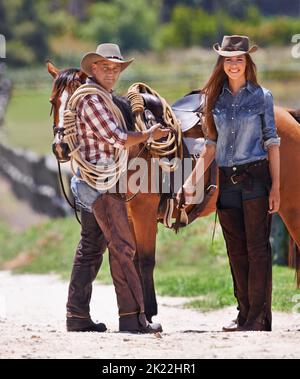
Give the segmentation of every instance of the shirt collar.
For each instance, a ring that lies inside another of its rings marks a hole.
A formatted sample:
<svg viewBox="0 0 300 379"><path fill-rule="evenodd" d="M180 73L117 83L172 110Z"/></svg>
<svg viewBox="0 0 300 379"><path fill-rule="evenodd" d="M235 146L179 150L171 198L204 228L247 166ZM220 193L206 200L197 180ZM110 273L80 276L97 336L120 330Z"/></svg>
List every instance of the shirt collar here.
<svg viewBox="0 0 300 379"><path fill-rule="evenodd" d="M86 81L87 84L93 84L99 87L110 96L112 97L113 93L113 91L110 92L103 87L92 77L88 77Z"/></svg>
<svg viewBox="0 0 300 379"><path fill-rule="evenodd" d="M249 92L253 94L255 92L255 88L256 88L254 84L249 81L247 81L247 83L245 87L241 87L244 88L246 88ZM221 94L222 96L224 93L226 89L229 93L231 93L232 95L231 89L230 91L228 80L226 80L223 87Z"/></svg>

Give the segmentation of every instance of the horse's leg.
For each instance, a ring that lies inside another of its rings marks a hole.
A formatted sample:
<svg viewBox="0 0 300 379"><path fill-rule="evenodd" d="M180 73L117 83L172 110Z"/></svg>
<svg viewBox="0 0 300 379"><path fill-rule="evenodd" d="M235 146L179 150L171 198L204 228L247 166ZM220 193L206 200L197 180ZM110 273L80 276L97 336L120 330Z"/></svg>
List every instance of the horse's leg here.
<svg viewBox="0 0 300 379"><path fill-rule="evenodd" d="M157 305L154 282L155 255L157 228L157 211L159 203L159 196L152 194L139 194L135 199L130 202L129 207L129 212L132 222L137 245L138 263L141 275L145 306L145 311L148 321L151 322L153 316L157 314Z"/></svg>

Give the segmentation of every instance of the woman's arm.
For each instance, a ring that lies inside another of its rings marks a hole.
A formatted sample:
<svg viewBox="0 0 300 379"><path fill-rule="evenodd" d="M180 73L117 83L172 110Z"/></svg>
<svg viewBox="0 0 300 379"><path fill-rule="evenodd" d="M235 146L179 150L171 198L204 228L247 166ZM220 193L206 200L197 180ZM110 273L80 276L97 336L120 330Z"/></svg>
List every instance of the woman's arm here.
<svg viewBox="0 0 300 379"><path fill-rule="evenodd" d="M269 212L272 214L278 212L280 205L280 143L280 139L278 136L275 123L274 110L274 104L273 97L270 91L267 91L264 96L265 109L263 121L263 130L264 146L268 152L268 156L270 164L270 172L272 180L272 187L270 192L269 201Z"/></svg>
<svg viewBox="0 0 300 379"><path fill-rule="evenodd" d="M270 166L270 172L272 180L272 186L269 197L269 213L273 214L279 211L280 205L280 149L278 145L271 145L268 149L268 155Z"/></svg>

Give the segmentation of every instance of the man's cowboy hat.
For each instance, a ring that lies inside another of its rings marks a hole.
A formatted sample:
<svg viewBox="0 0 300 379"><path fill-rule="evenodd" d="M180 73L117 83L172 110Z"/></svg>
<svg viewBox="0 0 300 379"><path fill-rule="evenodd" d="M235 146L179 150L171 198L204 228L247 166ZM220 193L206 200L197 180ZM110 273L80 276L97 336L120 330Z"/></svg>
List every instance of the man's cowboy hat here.
<svg viewBox="0 0 300 379"><path fill-rule="evenodd" d="M249 38L246 36L233 35L231 36L224 36L223 39L221 47L217 42L213 47L213 49L220 55L226 57L238 56L240 55L253 53L257 51L259 47L255 45L250 48L249 45Z"/></svg>
<svg viewBox="0 0 300 379"><path fill-rule="evenodd" d="M112 62L121 64L121 71L125 70L133 61L135 59L126 60L122 57L119 46L115 44L104 43L106 44L101 44L97 46L96 52L90 52L84 55L81 62L81 68L87 75L92 76L93 74L91 68L92 64L102 59Z"/></svg>

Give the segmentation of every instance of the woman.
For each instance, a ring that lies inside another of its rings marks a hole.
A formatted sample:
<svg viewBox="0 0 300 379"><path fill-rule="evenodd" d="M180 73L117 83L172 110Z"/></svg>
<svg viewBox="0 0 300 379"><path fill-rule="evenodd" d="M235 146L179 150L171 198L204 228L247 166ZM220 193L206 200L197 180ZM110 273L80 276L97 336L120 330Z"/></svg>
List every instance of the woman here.
<svg viewBox="0 0 300 379"><path fill-rule="evenodd" d="M272 258L269 240L270 232L271 215L279 210L280 202L280 164L279 147L280 143L275 126L272 93L258 85L256 67L250 55L257 50L256 45L249 49L249 38L244 36L225 36L221 46L217 43L213 49L220 55L213 73L204 90L206 97L206 119L207 133L206 148L202 155L205 171L214 158L218 162L220 177L220 192L217 206L217 210L227 248L239 310L238 318L234 324L222 330L229 331L271 331L272 325L271 300L272 286ZM197 170L201 168L200 159L194 171L183 187L186 204L191 202L195 186Z"/></svg>

